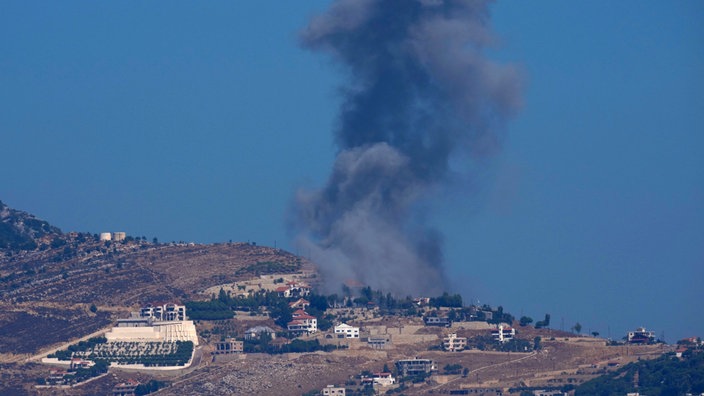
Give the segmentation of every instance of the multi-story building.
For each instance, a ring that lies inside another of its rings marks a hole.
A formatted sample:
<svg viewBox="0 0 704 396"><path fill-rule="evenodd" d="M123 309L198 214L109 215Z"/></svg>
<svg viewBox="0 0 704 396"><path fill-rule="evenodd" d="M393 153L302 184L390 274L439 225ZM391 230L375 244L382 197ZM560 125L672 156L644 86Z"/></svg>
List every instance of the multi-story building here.
<svg viewBox="0 0 704 396"><path fill-rule="evenodd" d="M628 333L627 338L627 343L638 344L647 344L655 342L655 335L653 331L647 331L644 327L640 327L635 330Z"/></svg>
<svg viewBox="0 0 704 396"><path fill-rule="evenodd" d="M369 336L367 339L367 343L371 348L378 349L384 349L388 343L389 345L391 341L390 336L386 335L382 335L380 336Z"/></svg>
<svg viewBox="0 0 704 396"><path fill-rule="evenodd" d="M315 317L311 316L302 310L298 310L292 314L293 320L287 324L287 329L291 332L293 332L299 335L304 334L311 334L317 332L317 320Z"/></svg>
<svg viewBox="0 0 704 396"><path fill-rule="evenodd" d="M352 338L359 339L359 334L360 328L352 326L343 323L334 327L334 331L335 335L339 338Z"/></svg>
<svg viewBox="0 0 704 396"><path fill-rule="evenodd" d="M503 343L512 340L516 333L515 329L509 326L505 326L501 323L496 329L492 330L491 334L494 340Z"/></svg>
<svg viewBox="0 0 704 396"><path fill-rule="evenodd" d="M443 347L445 351L454 352L461 351L465 349L467 345L467 337L458 337L456 333L451 333L443 338Z"/></svg>
<svg viewBox="0 0 704 396"><path fill-rule="evenodd" d="M104 335L110 341L161 342L191 341L198 346L198 338L193 321L187 320L185 306L174 304L164 304L162 305L151 305L141 308L139 312L133 312L129 318L118 319L115 327Z"/></svg>
<svg viewBox="0 0 704 396"><path fill-rule="evenodd" d="M187 319L186 314L186 306L172 303L167 303L165 304L160 304L154 305L150 304L140 309L140 317L147 318L152 318L158 321L183 321Z"/></svg>
<svg viewBox="0 0 704 396"><path fill-rule="evenodd" d="M451 321L446 317L433 317L429 316L423 318L424 322L426 326L439 326L450 327L451 325Z"/></svg>
<svg viewBox="0 0 704 396"><path fill-rule="evenodd" d="M243 353L243 341L239 341L233 338L229 338L223 341L219 341L214 343L215 347L215 351L213 351L213 354L226 354Z"/></svg>
<svg viewBox="0 0 704 396"><path fill-rule="evenodd" d="M437 371L437 367L435 362L429 359L413 358L415 359L408 359L400 360L395 363L398 370L399 375L404 376L423 374L428 374L433 371Z"/></svg>

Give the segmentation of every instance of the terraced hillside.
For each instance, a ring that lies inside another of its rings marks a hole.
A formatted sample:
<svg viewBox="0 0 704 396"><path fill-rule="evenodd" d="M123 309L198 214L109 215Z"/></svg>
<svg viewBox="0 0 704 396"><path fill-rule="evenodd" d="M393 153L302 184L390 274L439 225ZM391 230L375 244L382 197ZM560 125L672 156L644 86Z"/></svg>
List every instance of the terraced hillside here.
<svg viewBox="0 0 704 396"><path fill-rule="evenodd" d="M213 284L232 282L248 277L273 266L265 263L273 263L278 272L285 270L295 271L307 264L294 255L279 249L240 243L205 245L152 244L140 240L121 243L95 241L91 238L82 238L77 234L69 234L62 239L66 242L55 248L39 249L0 256L0 354L20 354L31 353L60 341L82 336L107 325L117 316L124 316L130 308L157 301L182 301L186 298L191 298ZM17 337L32 341L19 343L15 342Z"/></svg>

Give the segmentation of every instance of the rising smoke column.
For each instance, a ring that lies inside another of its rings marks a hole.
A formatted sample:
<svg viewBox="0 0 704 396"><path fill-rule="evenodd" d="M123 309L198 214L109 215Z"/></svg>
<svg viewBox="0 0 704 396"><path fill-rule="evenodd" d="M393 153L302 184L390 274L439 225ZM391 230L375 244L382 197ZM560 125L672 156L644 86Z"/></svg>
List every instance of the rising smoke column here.
<svg viewBox="0 0 704 396"><path fill-rule="evenodd" d="M488 1L458 0L338 0L323 14L313 18L301 35L304 48L329 54L350 77L341 90L343 97L335 139L339 149L330 178L321 190L299 191L296 197L294 215L301 248L312 256L332 292L345 281L353 279L371 287L401 295L444 291L445 279L442 267L442 239L439 233L425 224L418 212L418 207L437 186L447 182L451 159L485 155L496 147L502 123L519 105L519 79L515 69L493 63L482 55L482 50L493 41L488 25Z"/></svg>

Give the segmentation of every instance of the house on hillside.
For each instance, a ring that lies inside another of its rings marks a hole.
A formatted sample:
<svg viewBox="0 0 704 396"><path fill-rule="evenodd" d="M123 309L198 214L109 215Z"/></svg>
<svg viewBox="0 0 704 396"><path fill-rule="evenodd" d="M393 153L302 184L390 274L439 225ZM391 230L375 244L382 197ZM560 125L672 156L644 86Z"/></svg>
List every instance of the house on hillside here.
<svg viewBox="0 0 704 396"><path fill-rule="evenodd" d="M350 338L359 339L359 334L360 328L352 326L343 323L334 327L334 332L337 338Z"/></svg>
<svg viewBox="0 0 704 396"><path fill-rule="evenodd" d="M301 282L291 281L287 282L285 286L278 286L275 290L278 296L286 298L300 298L305 297L310 295L311 289L307 284Z"/></svg>
<svg viewBox="0 0 704 396"><path fill-rule="evenodd" d="M513 339L516 333L515 329L509 326L505 326L501 323L497 328L491 331L491 334L494 340L501 343L507 342Z"/></svg>
<svg viewBox="0 0 704 396"><path fill-rule="evenodd" d="M443 338L443 350L450 352L457 352L462 351L466 348L467 344L467 337L458 337L456 333L451 333Z"/></svg>
<svg viewBox="0 0 704 396"><path fill-rule="evenodd" d="M345 396L346 394L346 388L344 387L338 387L334 385L327 385L326 387L321 390L320 394L324 396Z"/></svg>
<svg viewBox="0 0 704 396"><path fill-rule="evenodd" d="M289 307L293 310L297 310L300 309L305 310L310 306L310 302L302 298L300 298L297 300L289 303Z"/></svg>
<svg viewBox="0 0 704 396"><path fill-rule="evenodd" d="M378 336L369 336L367 339L367 345L372 348L375 349L384 349L391 341L390 337L387 335L382 335Z"/></svg>
<svg viewBox="0 0 704 396"><path fill-rule="evenodd" d="M426 326L439 326L450 327L451 323L450 319L446 317L441 317L427 316L423 318L423 319Z"/></svg>
<svg viewBox="0 0 704 396"><path fill-rule="evenodd" d="M406 359L400 360L395 363L396 367L400 376L409 376L421 374L429 374L433 371L437 371L437 366L435 362L429 359L413 358L415 359Z"/></svg>
<svg viewBox="0 0 704 396"><path fill-rule="evenodd" d="M141 383L133 379L128 379L127 381L118 384L113 387L112 394L114 396L134 396L137 388Z"/></svg>
<svg viewBox="0 0 704 396"><path fill-rule="evenodd" d="M186 308L184 305L180 305L173 303L157 303L155 304L149 304L140 309L139 316L143 318L152 318L158 321L186 321Z"/></svg>
<svg viewBox="0 0 704 396"><path fill-rule="evenodd" d="M214 343L215 349L212 354L230 354L243 353L243 345L244 345L243 341L239 341L233 338L228 338L223 341L218 341Z"/></svg>
<svg viewBox="0 0 704 396"><path fill-rule="evenodd" d="M383 387L391 386L396 383L396 379L393 377L392 373L381 372L377 373L373 373L371 377L362 377L362 384L368 384L373 386L377 385Z"/></svg>
<svg viewBox="0 0 704 396"><path fill-rule="evenodd" d="M276 338L276 331L268 326L256 326L246 330L245 335L245 340L249 340L260 339L264 335L268 335L272 340Z"/></svg>
<svg viewBox="0 0 704 396"><path fill-rule="evenodd" d="M628 333L627 338L627 342L631 344L649 344L655 342L655 335L653 331L647 331L644 327L640 327L635 330Z"/></svg>
<svg viewBox="0 0 704 396"><path fill-rule="evenodd" d="M292 314L293 320L287 324L287 330L294 333L297 335L307 334L311 334L317 332L317 319L306 312L302 310L297 310Z"/></svg>

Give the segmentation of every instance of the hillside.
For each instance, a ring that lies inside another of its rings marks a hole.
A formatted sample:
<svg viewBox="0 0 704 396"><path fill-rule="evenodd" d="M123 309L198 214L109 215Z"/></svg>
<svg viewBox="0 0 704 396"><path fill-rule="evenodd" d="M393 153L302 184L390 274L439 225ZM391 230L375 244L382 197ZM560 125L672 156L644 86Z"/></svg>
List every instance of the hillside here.
<svg viewBox="0 0 704 396"><path fill-rule="evenodd" d="M497 390L550 388L571 388L630 362L654 358L669 350L665 345L612 346L602 339L577 336L547 328L539 329L520 325L511 315L498 310L506 322L519 329L516 340L522 345L535 345L537 338L542 346L502 351L491 345L490 324L479 320L464 322L459 313L475 312L446 295L428 300L438 302L437 307L417 306L410 297L393 305L392 296L370 290L367 300L344 304L330 303L332 296L309 296L324 313L329 325L345 322L359 327L363 337L343 342L329 329L301 337L308 342L349 347L327 352L270 354L252 352L220 358L212 355L214 343L231 336L241 339L246 329L257 325L276 326L270 306L239 312L243 304L227 303L226 309L239 310L232 319L196 322L200 344L195 366L172 373L110 370L110 374L82 386L65 390L47 389L47 393L79 395L110 394L114 385L132 378L147 381L155 378L173 383L159 394L270 394L293 395L310 394L329 384L346 384L352 389L361 385L360 371L377 372L385 366L393 368L396 361L419 356L437 361L438 369L428 380L408 380L396 391L407 395L493 392ZM38 379L46 377L51 367L35 363L40 357L84 338L97 336L130 312L149 303L219 299L232 299L224 292L275 286L304 273L306 282L318 279L310 262L283 250L246 243L194 244L160 244L129 236L123 241L100 241L97 235L73 232L63 233L39 218L2 206L11 234L26 241L0 248L0 370L2 374L0 394L47 394L33 387ZM468 339L469 348L461 352L445 352L438 346L449 331ZM423 315L455 316L458 320L449 328L425 325ZM373 350L363 338L372 335L387 335L390 346ZM468 370L463 374L446 370L453 365ZM276 339L286 343L288 333Z"/></svg>
<svg viewBox="0 0 704 396"><path fill-rule="evenodd" d="M34 250L39 246L42 241L46 242L56 237L61 235L61 230L56 227L52 226L47 222L39 219L29 213L13 209L0 201L0 251Z"/></svg>
<svg viewBox="0 0 704 396"><path fill-rule="evenodd" d="M207 245L193 244L156 244L137 238L129 238L121 242L100 241L93 235L85 233L63 233L57 228L24 212L11 209L2 204L2 212L6 243L0 250L0 355L11 360L13 355L34 353L57 342L86 335L108 325L117 317L126 315L130 308L156 301L180 301L195 297L207 287L228 282L233 282L274 268L278 272L292 272L309 265L305 260L280 249L243 243L228 243ZM91 305L96 305L97 312L90 312Z"/></svg>

